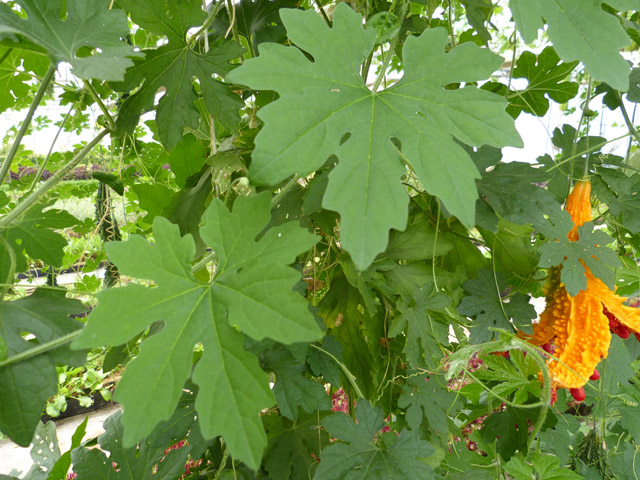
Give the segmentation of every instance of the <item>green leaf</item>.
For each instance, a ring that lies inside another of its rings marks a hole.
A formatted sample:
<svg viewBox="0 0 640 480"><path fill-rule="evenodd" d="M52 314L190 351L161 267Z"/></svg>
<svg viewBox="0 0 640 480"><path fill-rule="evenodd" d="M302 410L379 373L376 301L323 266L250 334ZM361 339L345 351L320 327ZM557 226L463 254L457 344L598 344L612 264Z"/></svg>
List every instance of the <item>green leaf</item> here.
<svg viewBox="0 0 640 480"><path fill-rule="evenodd" d="M86 429L89 418L88 414L83 421L78 426L74 432L69 450L62 454L57 460L53 466L49 471L50 472L46 478L46 480L66 480L69 469L71 465L71 452L76 448L80 447L82 440L86 433Z"/></svg>
<svg viewBox="0 0 640 480"><path fill-rule="evenodd" d="M460 2L464 5L467 19L470 25L474 27L479 36L486 45L492 39L491 35L487 30L485 26L485 22L488 22L493 12L494 6L490 0L463 0Z"/></svg>
<svg viewBox="0 0 640 480"><path fill-rule="evenodd" d="M366 313L363 307L365 302L360 292L349 284L344 276L335 276L332 281L330 289L319 304L319 314L343 348L343 362L351 373L356 377L356 381L365 396L370 398L376 394L376 390L381 381L385 366L382 356L378 354L380 347L379 341L384 335L384 315L376 313L372 316Z"/></svg>
<svg viewBox="0 0 640 480"><path fill-rule="evenodd" d="M507 298L501 298L501 294L507 287L504 281L504 275L499 271L496 278L490 270L485 269L478 271L478 278L469 280L464 283L464 288L470 295L463 298L458 307L458 312L463 315L476 318L470 328L470 335L473 343L480 343L491 340L497 333L487 330L490 326L515 332L515 327L530 324L530 320L537 317L534 307L529 303L529 296L518 293ZM514 327L510 320L516 323Z"/></svg>
<svg viewBox="0 0 640 480"><path fill-rule="evenodd" d="M61 267L64 254L63 248L67 245L66 238L50 229L62 229L76 225L79 221L67 212L63 210L52 209L43 211L47 204L38 208L33 208L26 213L19 223L0 231L0 235L4 237L16 253L16 272L24 272L28 269L27 255L33 259L39 259L49 265ZM6 280L6 270L2 267L2 275ZM0 244L0 251L4 251L2 244Z"/></svg>
<svg viewBox="0 0 640 480"><path fill-rule="evenodd" d="M435 313L437 312L446 314L446 310L452 303L451 298L443 292L434 292L434 288L417 287L412 298L404 297L398 301L397 308L401 315L394 318L388 332L388 337L396 337L404 334L406 339L403 351L406 355L408 363L415 368L425 368L433 369L437 368L443 356L442 347L448 345L449 323Z"/></svg>
<svg viewBox="0 0 640 480"><path fill-rule="evenodd" d="M447 390L444 378L439 375L421 375L412 375L402 387L402 393L398 399L398 408L406 409L405 416L407 423L412 430L417 430L423 422L423 418L426 419L432 432L432 438L442 438L446 444L449 421L448 412L452 412L460 406L459 393Z"/></svg>
<svg viewBox="0 0 640 480"><path fill-rule="evenodd" d="M543 28L543 16L548 26L547 33L560 57L566 62L581 61L595 80L605 82L620 91L626 91L628 87L629 65L618 51L632 43L617 18L602 9L602 0L510 0L510 6L518 27L527 43L533 42L538 28Z"/></svg>
<svg viewBox="0 0 640 480"><path fill-rule="evenodd" d="M38 76L43 77L46 73L49 64L49 60L46 56L9 47L10 51L4 50L3 55L8 55L0 65L0 112L4 112L8 109L20 109L25 103L29 101L31 89L30 83L32 79L30 72Z"/></svg>
<svg viewBox="0 0 640 480"><path fill-rule="evenodd" d="M199 173L207 160L203 143L190 134L184 136L180 142L171 152L165 155L160 159L165 163L169 163L172 171L176 178L176 183L181 188L189 187L188 182L191 177Z"/></svg>
<svg viewBox="0 0 640 480"><path fill-rule="evenodd" d="M512 457L504 466L505 470L516 480L530 480L534 478L541 480L579 480L584 477L567 468L561 467L561 463L559 459L552 455L546 455L538 452L534 452L527 458L528 462L524 459L521 454Z"/></svg>
<svg viewBox="0 0 640 480"><path fill-rule="evenodd" d="M193 346L200 341L204 347L204 353L195 367L193 379L200 387L196 403L201 429L206 437L223 436L231 454L256 469L267 440L258 413L273 404L273 395L256 358L242 347L243 337L239 330L257 340L267 337L286 343L311 341L319 337L320 331L303 297L291 290L301 276L296 270L286 266L315 243L315 237L292 223L270 229L256 242L257 237L270 220L270 194L265 193L250 197L238 197L231 212L216 198L205 212L200 232L204 240L217 254L218 262L215 275L210 283L199 283L192 276L190 264L196 248L190 236L181 237L177 227L161 217L156 218L153 226L155 246L138 236L131 236L127 242L112 243L107 246L108 254L123 275L157 282L156 289L134 284L125 287L103 291L84 331L74 343L74 347L124 343L154 322L163 322L163 329L143 342L138 356L130 363L113 397L124 405L125 444L130 445L151 431L155 424L171 415L179 399L183 384L190 372Z"/></svg>
<svg viewBox="0 0 640 480"><path fill-rule="evenodd" d="M496 449L502 456L505 460L509 460L517 450L523 451L526 450L528 434L528 422L535 423L541 409L534 409L536 410L508 407L504 410L492 413L484 422L481 431L483 441L490 443L496 442Z"/></svg>
<svg viewBox="0 0 640 480"><path fill-rule="evenodd" d="M22 18L6 3L0 3L0 33L10 33L23 35L31 41L45 48L55 63L65 62L71 64L73 73L78 77L86 79L92 78L111 81L120 81L124 78L125 70L134 64L130 57L141 57L142 53L136 51L122 40L129 32L126 15L120 10L110 10L108 0L49 0L45 2L34 0L18 0L17 2L27 14L27 18ZM89 55L79 55L77 51L85 47L97 49ZM66 13L64 21L60 16Z"/></svg>
<svg viewBox="0 0 640 480"><path fill-rule="evenodd" d="M179 226L181 236L189 234L193 236L196 246L195 258L200 257L204 252L206 247L200 235L200 224L209 198L213 190L211 171L205 170L193 187L185 188L173 194L171 201L161 212L161 216L166 218L173 223Z"/></svg>
<svg viewBox="0 0 640 480"><path fill-rule="evenodd" d="M395 260L404 260L411 261L429 259L447 254L454 247L454 243L448 237L441 235L436 236L435 226L431 224L428 218L423 215L420 215L413 219L404 232L392 230L387 248L383 254L384 257Z"/></svg>
<svg viewBox="0 0 640 480"><path fill-rule="evenodd" d="M56 432L56 426L54 422L48 421L46 425L39 422L35 431L32 448L30 454L33 461L33 464L23 479L26 480L46 480L56 461L60 458L60 454Z"/></svg>
<svg viewBox="0 0 640 480"><path fill-rule="evenodd" d="M479 230L491 252L496 268L510 274L518 274L524 277L531 275L538 265L538 258L537 253L532 244L532 235L533 229L527 225L518 225L508 221L500 219L498 225L498 230L497 234L479 228Z"/></svg>
<svg viewBox="0 0 640 480"><path fill-rule="evenodd" d="M314 476L315 480L335 480L347 478L352 480L363 479L383 479L387 480L402 479L434 479L432 468L422 460L435 452L430 444L421 440L418 432L402 430L394 443L388 444L383 437L376 440L375 436L384 426L383 413L380 407L373 408L366 400L360 400L356 408L356 423L344 413L337 413L326 418L322 423L331 436L343 442L328 447L323 450L320 464Z"/></svg>
<svg viewBox="0 0 640 480"><path fill-rule="evenodd" d="M120 195L124 195L124 185L122 181L119 177L113 174L102 172L92 172L91 177L111 187L114 191Z"/></svg>
<svg viewBox="0 0 640 480"><path fill-rule="evenodd" d="M286 346L272 342L270 346L260 357L262 367L275 373L276 379L273 389L280 412L283 416L295 421L298 416L298 406L308 413L312 413L318 410L331 410L331 401L322 384L305 377L305 364L297 360Z"/></svg>
<svg viewBox="0 0 640 480"><path fill-rule="evenodd" d="M362 29L362 17L340 3L334 13L333 29L314 11L281 10L281 15L291 41L314 58L313 63L299 49L272 44L262 44L260 56L249 60L228 75L228 80L259 89L275 90L281 97L259 111L258 115L266 124L257 136L250 173L252 180L259 184L274 185L295 173L304 177L321 167L332 154L338 157L338 166L331 172L322 207L341 213L341 242L360 269L365 269L387 245L389 228L405 229L408 197L399 179L407 171L395 145L400 144L402 159L409 163L428 192L442 199L447 209L469 227L473 225L477 171L462 148L453 140L453 136L470 145L488 144L498 146L522 144L511 119L504 111L505 104L502 98L471 86L456 90L443 90L446 84L484 79L502 64L502 58L467 42L444 55L448 35L444 29L428 29L419 37L410 36L402 48L406 75L394 85L382 92L371 92L359 74L361 65L375 44L375 31Z"/></svg>
<svg viewBox="0 0 640 480"><path fill-rule="evenodd" d="M560 104L565 103L576 96L578 92L578 83L565 80L579 63L577 62L562 63L553 47L547 46L538 56L528 51L523 52L518 59L516 67L513 71L513 78L526 78L528 82L527 88L509 96L510 105L508 109L515 109L543 117L549 109L549 101L547 97Z"/></svg>
<svg viewBox="0 0 640 480"><path fill-rule="evenodd" d="M518 224L531 224L536 228L547 223L547 216L554 216L560 214L561 206L547 190L533 184L547 181L548 175L540 168L535 168L528 164L521 162L512 162L510 163L498 163L494 168L487 172L483 171L482 179L478 181L478 190L480 194L496 212L505 219Z"/></svg>
<svg viewBox="0 0 640 480"><path fill-rule="evenodd" d="M283 43L286 39L286 32L279 15L279 9L284 8L292 8L297 6L295 0L242 0L236 4L235 21L239 34L243 36L250 42L256 54L259 50L259 44L265 42ZM214 33L223 34L229 29L229 21L227 12L223 9L214 25Z"/></svg>
<svg viewBox="0 0 640 480"><path fill-rule="evenodd" d="M340 379L341 371L339 366L335 360L325 353L313 347L308 350L307 362L315 376L322 376L326 382L337 388L341 385ZM322 349L335 357L338 361L342 361L342 346L333 335L325 335L322 340Z"/></svg>
<svg viewBox="0 0 640 480"><path fill-rule="evenodd" d="M531 43L538 37L538 30L540 27L541 6L539 1L523 0L510 0L509 5L516 23L519 31L525 43Z"/></svg>
<svg viewBox="0 0 640 480"><path fill-rule="evenodd" d="M569 240L567 236L574 225L568 212L563 213L554 224L550 220L546 227L541 230L550 241L540 246L540 266L545 268L562 265L561 279L570 295L574 296L587 287L587 282L584 268L580 261L582 260L595 276L602 280L609 288L614 289L613 271L610 267L619 267L620 263L615 252L605 246L613 241L606 233L600 230L593 231L594 226L592 222L588 222L583 226L578 228L579 240L574 242Z"/></svg>
<svg viewBox="0 0 640 480"><path fill-rule="evenodd" d="M483 356L483 361L486 368L477 371L473 374L479 379L491 382L498 382L491 386L491 391L498 395L505 397L515 393L512 403L519 404L523 404L528 400L529 394L534 398L539 398L542 390L538 375L540 367L530 355L525 357L522 351L514 349L510 351L511 360L499 356L489 355Z"/></svg>
<svg viewBox="0 0 640 480"><path fill-rule="evenodd" d="M93 480L97 478L107 480L122 480L126 479L147 480L174 480L184 473L184 466L190 453L197 453L196 449L204 448L199 442L204 442L197 431L195 424L197 415L193 407L193 391L187 391L182 396L176 410L168 421L160 424L146 437L132 447L126 447L123 421L121 412L117 412L109 417L104 423L105 432L97 439L101 448L78 448L72 451L73 469L78 476L76 480ZM165 455L164 451L174 443L185 438L191 428L188 444L180 448L171 450ZM111 464L117 464L117 471ZM105 451L109 451L109 456L105 456Z"/></svg>
<svg viewBox="0 0 640 480"><path fill-rule="evenodd" d="M197 76L205 109L226 127L234 131L239 120L238 110L243 105L238 96L213 76L225 76L231 69L230 60L240 56L242 49L237 44L226 42L213 46L207 53L201 54L188 46L186 36L189 29L201 25L207 15L202 9L202 3L196 1L186 2L175 0L160 2L153 0L118 0L119 4L128 11L133 22L153 33L167 36L168 43L156 49L144 50L146 57L128 70L123 83L117 85L118 90L126 92L141 87L121 104L116 124L119 133L131 132L137 126L141 114L153 109L156 94L160 88L167 90L158 102L156 120L159 138L168 151L172 149L182 140L184 126L198 129L200 114L194 103L198 98L192 79Z"/></svg>
<svg viewBox="0 0 640 480"><path fill-rule="evenodd" d="M606 0L607 4L620 11L635 10L640 10L640 0Z"/></svg>
<svg viewBox="0 0 640 480"><path fill-rule="evenodd" d="M72 352L66 347L62 347L0 368L0 389L3 393L0 405L0 430L9 436L16 443L25 447L30 443L46 402L57 390L57 381L56 364L81 365L85 359L85 352ZM6 341L9 357L28 350L39 344L47 343L81 328L82 323L71 319L68 315L84 313L85 309L79 301L65 298L64 292L38 289L31 295L15 301L0 303L0 336ZM36 339L33 343L24 339L23 332L34 335Z"/></svg>
<svg viewBox="0 0 640 480"><path fill-rule="evenodd" d="M322 450L329 442L329 436L325 430L321 428L320 421L326 417L326 413L308 413L300 412L298 420L294 422L273 413L263 416L263 422L268 436L269 442L265 456L264 467L272 479L289 479L308 478L316 461L312 455L319 457Z"/></svg>
<svg viewBox="0 0 640 480"><path fill-rule="evenodd" d="M165 185L157 184L135 184L130 187L138 198L140 208L149 213L142 220L150 225L154 218L162 213L172 202L173 191Z"/></svg>

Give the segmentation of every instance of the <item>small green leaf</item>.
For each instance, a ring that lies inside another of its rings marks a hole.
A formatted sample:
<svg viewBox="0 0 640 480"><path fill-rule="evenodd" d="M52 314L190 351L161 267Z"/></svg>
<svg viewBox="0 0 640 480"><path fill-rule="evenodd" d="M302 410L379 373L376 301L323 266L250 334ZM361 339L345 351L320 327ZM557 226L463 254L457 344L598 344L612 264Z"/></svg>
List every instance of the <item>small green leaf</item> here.
<svg viewBox="0 0 640 480"><path fill-rule="evenodd" d="M390 480L421 479L429 480L434 478L432 468L422 460L435 452L430 443L420 440L419 432L402 430L394 443L389 445L380 438L375 438L384 425L382 408L374 408L365 400L360 400L356 408L356 423L344 413L337 413L324 419L322 423L330 435L346 443L339 443L325 448L322 452L320 464L314 476L314 480L363 479L382 478Z"/></svg>
<svg viewBox="0 0 640 480"><path fill-rule="evenodd" d="M39 422L34 434L33 445L31 451L31 457L34 463L23 479L25 480L46 480L48 476L48 472L50 472L60 457L60 454L56 432L56 426L54 422L48 421L46 425Z"/></svg>
<svg viewBox="0 0 640 480"><path fill-rule="evenodd" d="M570 295L574 296L587 287L587 281L584 268L581 261L585 263L596 277L600 279L612 289L614 288L613 269L609 267L619 267L620 263L615 252L605 246L613 241L604 231L593 231L593 222L588 222L583 226L578 228L579 240L574 242L569 240L567 236L573 225L570 215L565 210L555 223L549 222L545 228L541 230L550 241L540 246L540 266L545 268L562 265L561 279Z"/></svg>
<svg viewBox="0 0 640 480"><path fill-rule="evenodd" d="M516 92L508 97L510 104L508 111L515 109L543 117L549 109L549 98L560 104L565 103L576 96L578 92L578 84L567 80L567 78L579 63L577 62L562 63L553 47L547 46L538 56L528 51L523 52L518 59L516 67L513 71L513 78L524 78L528 79L528 85L524 90Z"/></svg>
<svg viewBox="0 0 640 480"><path fill-rule="evenodd" d="M446 382L442 376L436 375L412 375L402 387L402 393L398 399L398 408L406 409L405 416L407 423L412 430L417 430L426 418L432 432L432 438L442 438L446 444L446 434L449 429L448 412L453 411L459 406L460 398L456 392L449 391L446 387Z"/></svg>
<svg viewBox="0 0 640 480"><path fill-rule="evenodd" d="M276 378L273 390L281 414L293 421L297 420L299 406L308 413L312 413L318 410L329 410L331 406L331 401L322 384L305 377L305 364L297 360L286 346L269 341L270 347L260 354L262 368L275 372Z"/></svg>
<svg viewBox="0 0 640 480"><path fill-rule="evenodd" d="M443 355L442 347L448 345L449 323L436 313L446 314L446 308L450 306L452 302L451 298L443 292L434 292L432 288L423 288L416 288L412 298L404 296L397 304L397 308L401 315L394 318L388 332L388 337L397 337L403 334L406 338L403 351L407 356L408 363L415 368L425 368L434 369L438 366Z"/></svg>

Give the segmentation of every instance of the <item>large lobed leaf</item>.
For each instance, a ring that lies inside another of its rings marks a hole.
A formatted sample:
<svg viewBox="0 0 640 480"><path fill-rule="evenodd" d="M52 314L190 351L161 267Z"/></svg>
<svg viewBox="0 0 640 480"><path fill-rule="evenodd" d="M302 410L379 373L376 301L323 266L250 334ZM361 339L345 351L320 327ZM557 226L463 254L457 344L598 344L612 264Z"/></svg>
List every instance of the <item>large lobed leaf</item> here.
<svg viewBox="0 0 640 480"><path fill-rule="evenodd" d="M548 26L547 33L560 57L566 62L581 60L595 80L604 82L621 91L625 91L629 88L628 80L630 68L626 60L619 54L619 50L629 45L631 41L618 19L602 9L603 0L510 0L510 7L519 30L525 42L530 43L536 39L538 29L544 26L543 16ZM629 2L619 2L624 7Z"/></svg>
<svg viewBox="0 0 640 480"><path fill-rule="evenodd" d="M256 357L244 349L242 332L258 340L268 337L283 343L311 341L320 337L320 331L303 298L291 289L301 277L296 270L286 266L315 243L315 237L291 222L269 230L256 240L270 219L270 195L264 193L249 198L239 197L231 214L219 199L213 201L203 216L202 238L217 253L218 263L215 275L210 283L198 283L190 270L195 248L191 235L180 237L178 227L160 216L155 219L153 227L155 246L138 236L132 236L129 241L109 244L106 250L123 275L157 282L156 288L133 285L102 292L85 330L74 343L75 347L124 343L154 322L163 322L163 329L142 343L139 356L129 364L113 397L124 405L125 444L130 445L150 432L156 423L169 417L174 410L191 369L193 346L200 341L205 350L193 373L193 380L200 386L196 404L200 426L205 437L223 436L231 454L254 468L258 466L267 442L259 412L275 403L265 373L260 369Z"/></svg>
<svg viewBox="0 0 640 480"><path fill-rule="evenodd" d="M81 365L85 359L85 352L72 352L66 347L59 348L0 368L0 389L2 400L0 404L0 430L9 436L16 443L22 446L28 446L39 422L46 400L57 392L57 379L56 364ZM64 292L40 289L29 296L15 301L0 303L0 339L6 343L8 357L15 355L68 334L82 327L81 323L68 316L86 311L79 301L65 298ZM23 335L25 332L35 337L34 341L26 341Z"/></svg>
<svg viewBox="0 0 640 480"><path fill-rule="evenodd" d="M136 51L121 39L129 33L126 15L121 10L109 10L109 0L49 0L45 1L31 0L16 1L28 16L22 19L7 3L0 3L0 34L18 34L44 48L56 63L65 62L71 64L73 73L82 79L94 78L102 80L120 81L124 78L125 70L134 64L130 57L142 57L141 53ZM78 54L83 47L91 47L99 50L92 55ZM66 18L60 18L64 12Z"/></svg>
<svg viewBox="0 0 640 480"><path fill-rule="evenodd" d="M177 0L158 1L154 0L118 0L119 4L129 12L133 21L150 32L167 36L168 43L156 49L143 51L147 57L128 70L124 82L116 86L119 90L128 92L140 86L136 92L125 100L120 109L116 125L118 132L132 131L138 124L141 114L154 108L155 97L159 89L166 90L158 102L156 120L160 141L169 151L182 140L184 126L198 129L200 114L194 103L198 98L192 79L198 77L200 91L205 108L226 127L234 130L239 119L238 111L242 104L239 98L224 84L214 78L228 73L231 68L229 61L241 55L242 49L239 45L228 42L217 44L206 53L198 53L187 44L186 36L189 29L201 25L207 17L199 1L186 2Z"/></svg>
<svg viewBox="0 0 640 480"><path fill-rule="evenodd" d="M447 209L469 227L474 225L474 204L477 194L474 181L480 175L465 151L454 141L453 136L470 145L522 145L512 120L505 112L505 101L498 96L471 86L447 91L445 85L485 79L502 64L502 58L467 42L446 54L447 34L445 29L428 29L419 37L408 37L403 49L405 76L385 91L371 92L360 74L361 65L375 44L375 30L364 30L361 17L344 4L339 4L334 13L333 27L329 28L321 17L313 11L281 10L280 14L290 39L300 49L273 44L261 44L261 56L250 60L227 76L228 80L262 90L275 90L281 97L258 112L265 125L257 137L250 172L251 179L258 184L274 185L293 174L306 176L322 166L332 154L340 161L331 174L322 207L341 213L341 241L359 269L365 269L387 245L389 228L404 229L406 225L408 197L400 179L406 170L403 160L409 164L429 193L442 199ZM314 57L310 61L301 50Z"/></svg>

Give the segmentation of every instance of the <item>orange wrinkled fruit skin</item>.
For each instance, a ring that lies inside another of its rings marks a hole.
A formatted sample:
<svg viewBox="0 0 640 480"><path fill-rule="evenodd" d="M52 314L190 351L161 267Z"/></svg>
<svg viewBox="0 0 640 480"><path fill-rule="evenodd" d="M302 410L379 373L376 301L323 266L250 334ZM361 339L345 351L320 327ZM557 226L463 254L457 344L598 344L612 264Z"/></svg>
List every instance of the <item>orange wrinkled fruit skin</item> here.
<svg viewBox="0 0 640 480"><path fill-rule="evenodd" d="M546 300L546 307L538 323L533 325L533 334L527 338L530 343L541 346L553 341L555 348L553 355L547 362L553 388L564 388L579 391L594 373L596 366L602 358L607 357L611 339L609 321L604 313L603 308L615 315L618 321L635 332L640 332L640 310L624 305L626 298L618 296L599 279L593 275L590 269L583 264L588 286L573 297L569 295L561 281L561 266L549 268L547 282L543 289ZM579 240L578 228L592 219L591 200L591 184L587 179L576 183L567 200L565 208L570 214L574 225L568 236L571 241Z"/></svg>

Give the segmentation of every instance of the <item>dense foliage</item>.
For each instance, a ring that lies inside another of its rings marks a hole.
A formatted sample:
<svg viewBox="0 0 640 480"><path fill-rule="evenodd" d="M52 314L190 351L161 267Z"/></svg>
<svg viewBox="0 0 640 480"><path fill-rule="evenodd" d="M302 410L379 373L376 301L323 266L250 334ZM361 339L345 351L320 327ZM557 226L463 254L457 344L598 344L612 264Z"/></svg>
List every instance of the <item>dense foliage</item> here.
<svg viewBox="0 0 640 480"><path fill-rule="evenodd" d="M7 133L0 177L0 431L22 447L34 443L34 468L0 477L38 479L180 479L584 479L638 478L640 441L640 300L640 173L636 152L640 136L627 107L640 101L640 68L634 68L640 46L640 0L402 0L386 1L233 0L4 0L0 5L0 111L23 111L24 121ZM53 423L41 424L42 413L64 410L66 395L90 401L83 388L108 394L106 374L123 409L104 423L105 433L96 440L83 441L85 422L77 429L70 452L59 452ZM552 125L552 151L531 163L504 160L501 148L524 146L514 120L561 110L576 111L577 123ZM94 132L94 138L69 150L52 145L45 157L26 150L25 137L53 123L36 109L45 103L69 109L56 125L65 132ZM608 140L592 133L604 110L621 112L626 132ZM74 284L57 283L61 271L79 272ZM625 139L625 154L613 155L611 145ZM91 201L87 216L70 207Z"/></svg>

